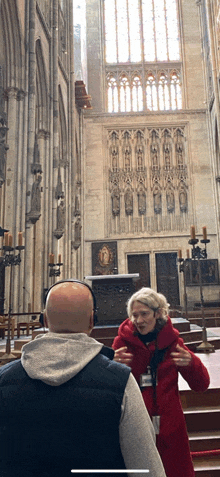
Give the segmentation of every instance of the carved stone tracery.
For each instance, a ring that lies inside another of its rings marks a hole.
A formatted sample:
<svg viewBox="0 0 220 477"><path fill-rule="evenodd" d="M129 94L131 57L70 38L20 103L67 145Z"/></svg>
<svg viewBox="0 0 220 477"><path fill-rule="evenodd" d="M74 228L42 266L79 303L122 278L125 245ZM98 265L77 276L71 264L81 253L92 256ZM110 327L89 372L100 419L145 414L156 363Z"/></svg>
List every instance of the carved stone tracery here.
<svg viewBox="0 0 220 477"><path fill-rule="evenodd" d="M126 130L120 129L109 131L108 139L109 143L109 186L111 210L111 216L113 219L117 217L117 225L124 218L131 216L135 220L135 213L146 218L148 211L152 210L155 218L159 216L164 217L179 215L188 212L188 184L187 186L188 175L186 162L185 137L185 131L184 127L151 128L132 129ZM171 228L173 220L166 225ZM121 209L123 202L125 215ZM120 201L124 196L124 202Z"/></svg>

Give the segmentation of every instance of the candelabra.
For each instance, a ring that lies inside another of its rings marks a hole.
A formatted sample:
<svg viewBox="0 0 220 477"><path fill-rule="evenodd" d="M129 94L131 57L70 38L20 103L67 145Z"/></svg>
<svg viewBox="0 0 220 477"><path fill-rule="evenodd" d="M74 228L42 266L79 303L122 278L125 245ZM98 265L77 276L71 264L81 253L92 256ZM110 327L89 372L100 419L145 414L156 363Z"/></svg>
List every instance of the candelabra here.
<svg viewBox="0 0 220 477"><path fill-rule="evenodd" d="M58 263L55 264L54 261L54 254L50 254L49 257L49 263L48 265L50 269L49 272L49 276L52 277L56 277L60 276L61 272L60 267L64 264L62 263L61 262L61 256L59 253L58 258Z"/></svg>
<svg viewBox="0 0 220 477"><path fill-rule="evenodd" d="M201 262L199 261L202 259L207 259L207 252L206 245L211 241L207 237L207 232L206 227L203 227L203 239L199 241L204 244L204 249L197 245L199 240L195 237L195 228L193 225L191 228L191 239L187 242L192 246L191 253L191 260L189 257L189 251L187 251L187 259L184 260L182 257L182 252L183 251L179 250L179 256L178 260L180 263L180 272L183 272L184 278L184 297L185 301L186 317L188 316L187 307L186 281L186 275L189 264L193 262L197 262L198 266L198 281L200 292L200 296L202 319L202 343L196 347L196 351L209 353L215 351L214 346L208 342L207 337L207 333L205 320L204 307L204 302L202 282Z"/></svg>
<svg viewBox="0 0 220 477"><path fill-rule="evenodd" d="M6 363L17 358L11 352L11 329L12 307L12 292L13 276L14 266L21 264L21 256L20 252L25 248L22 244L22 234L20 231L18 234L18 246L12 248L12 236L7 231L4 235L4 244L2 248L3 252L3 256L1 257L1 261L5 267L10 267L9 286L9 298L8 321L8 325L6 345L6 353L0 358L0 362L1 361ZM15 254L17 249L18 253L19 254Z"/></svg>
<svg viewBox="0 0 220 477"><path fill-rule="evenodd" d="M182 252L183 251L179 250L179 254L178 261L180 266L179 267L179 272L182 273L183 273L183 277L184 293L184 302L185 316L188 321L188 302L186 288L186 275L188 267L190 261L189 258L185 259L182 258Z"/></svg>

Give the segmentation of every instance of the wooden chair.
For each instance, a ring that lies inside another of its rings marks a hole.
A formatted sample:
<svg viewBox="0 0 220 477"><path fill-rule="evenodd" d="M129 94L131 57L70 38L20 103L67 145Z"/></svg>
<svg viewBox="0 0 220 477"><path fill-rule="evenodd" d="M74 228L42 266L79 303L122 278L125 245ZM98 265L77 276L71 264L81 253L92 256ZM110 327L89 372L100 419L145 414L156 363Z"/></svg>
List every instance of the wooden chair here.
<svg viewBox="0 0 220 477"><path fill-rule="evenodd" d="M5 337L5 331L8 331L8 317L6 316L0 316L0 336L3 340ZM11 317L11 324L10 328L11 334L11 338L14 339L15 331L15 318L13 317Z"/></svg>

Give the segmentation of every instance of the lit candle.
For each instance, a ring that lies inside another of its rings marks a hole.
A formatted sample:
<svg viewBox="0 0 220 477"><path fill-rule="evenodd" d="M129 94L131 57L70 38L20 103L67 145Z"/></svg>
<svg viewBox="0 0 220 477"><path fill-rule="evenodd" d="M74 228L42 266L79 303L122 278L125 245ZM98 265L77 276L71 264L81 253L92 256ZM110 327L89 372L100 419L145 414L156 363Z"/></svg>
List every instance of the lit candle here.
<svg viewBox="0 0 220 477"><path fill-rule="evenodd" d="M4 245L7 246L8 246L9 240L9 234L10 233L6 232L4 234Z"/></svg>
<svg viewBox="0 0 220 477"><path fill-rule="evenodd" d="M191 258L190 257L189 249L186 250L187 255L187 259Z"/></svg>
<svg viewBox="0 0 220 477"><path fill-rule="evenodd" d="M195 226L191 226L191 239L195 239Z"/></svg>
<svg viewBox="0 0 220 477"><path fill-rule="evenodd" d="M203 239L206 240L207 240L207 229L205 225L202 229L203 231Z"/></svg>
<svg viewBox="0 0 220 477"><path fill-rule="evenodd" d="M178 258L181 259L182 259L182 251L180 248L178 251Z"/></svg>
<svg viewBox="0 0 220 477"><path fill-rule="evenodd" d="M12 236L10 233L8 237L9 247L12 247Z"/></svg>
<svg viewBox="0 0 220 477"><path fill-rule="evenodd" d="M49 262L50 264L54 264L54 254L50 253L49 256Z"/></svg>
<svg viewBox="0 0 220 477"><path fill-rule="evenodd" d="M18 232L18 246L22 246L22 232Z"/></svg>
<svg viewBox="0 0 220 477"><path fill-rule="evenodd" d="M61 254L59 254L58 257L58 263L61 264Z"/></svg>

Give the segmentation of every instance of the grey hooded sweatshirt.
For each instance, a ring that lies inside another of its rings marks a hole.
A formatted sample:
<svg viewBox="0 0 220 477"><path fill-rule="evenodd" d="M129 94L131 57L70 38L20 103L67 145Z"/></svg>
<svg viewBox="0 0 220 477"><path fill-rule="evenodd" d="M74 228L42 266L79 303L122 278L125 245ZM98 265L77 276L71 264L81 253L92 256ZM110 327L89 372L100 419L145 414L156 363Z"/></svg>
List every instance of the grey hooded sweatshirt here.
<svg viewBox="0 0 220 477"><path fill-rule="evenodd" d="M49 332L42 335L38 335L33 341L23 346L21 360L22 365L30 378L40 380L51 386L59 386L71 379L76 375L99 353L103 346L101 343L83 333L55 333ZM121 416L119 428L119 436L121 449L126 468L130 471L129 476L134 477L166 477L164 469L159 455L155 445L155 436L153 426L144 404L140 390L131 372L125 389L121 409Z"/></svg>

